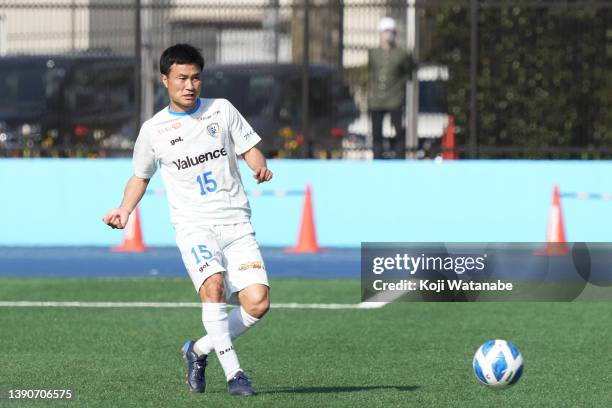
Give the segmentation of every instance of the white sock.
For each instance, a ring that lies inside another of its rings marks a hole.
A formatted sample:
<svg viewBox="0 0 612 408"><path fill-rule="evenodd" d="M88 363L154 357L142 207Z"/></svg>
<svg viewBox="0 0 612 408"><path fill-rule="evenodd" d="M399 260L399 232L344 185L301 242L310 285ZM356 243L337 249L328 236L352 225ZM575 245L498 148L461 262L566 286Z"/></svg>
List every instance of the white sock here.
<svg viewBox="0 0 612 408"><path fill-rule="evenodd" d="M212 343L217 354L218 359L223 369L228 381L241 370L237 355L234 349L229 332L228 317L225 303L202 303L202 319L204 327Z"/></svg>
<svg viewBox="0 0 612 408"><path fill-rule="evenodd" d="M260 320L248 314L242 306L232 309L228 316L228 323L230 336L232 340L234 340L253 326ZM209 354L214 350L211 337L207 335L197 340L194 346L194 350L198 355Z"/></svg>

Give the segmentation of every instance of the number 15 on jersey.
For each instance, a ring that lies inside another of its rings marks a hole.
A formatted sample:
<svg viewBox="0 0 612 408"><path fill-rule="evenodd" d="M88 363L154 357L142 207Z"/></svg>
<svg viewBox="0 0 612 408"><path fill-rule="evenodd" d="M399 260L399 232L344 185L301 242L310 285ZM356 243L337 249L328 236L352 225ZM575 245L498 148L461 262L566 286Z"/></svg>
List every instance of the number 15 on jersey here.
<svg viewBox="0 0 612 408"><path fill-rule="evenodd" d="M211 170L202 174L197 176L196 180L200 188L200 195L205 195L209 192L215 192L218 186L217 182L213 179Z"/></svg>

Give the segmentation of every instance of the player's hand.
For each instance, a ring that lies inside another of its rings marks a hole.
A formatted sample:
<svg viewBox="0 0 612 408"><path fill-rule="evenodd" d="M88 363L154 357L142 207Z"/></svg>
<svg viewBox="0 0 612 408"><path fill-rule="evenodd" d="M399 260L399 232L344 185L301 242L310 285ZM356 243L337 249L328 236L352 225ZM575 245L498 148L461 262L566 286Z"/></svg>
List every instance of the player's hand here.
<svg viewBox="0 0 612 408"><path fill-rule="evenodd" d="M128 211L124 209L118 208L110 211L102 218L103 222L109 226L114 229L123 229L127 224L130 215Z"/></svg>
<svg viewBox="0 0 612 408"><path fill-rule="evenodd" d="M257 184L272 180L273 174L267 167L263 167L258 170L258 171L254 172L254 177L257 181Z"/></svg>

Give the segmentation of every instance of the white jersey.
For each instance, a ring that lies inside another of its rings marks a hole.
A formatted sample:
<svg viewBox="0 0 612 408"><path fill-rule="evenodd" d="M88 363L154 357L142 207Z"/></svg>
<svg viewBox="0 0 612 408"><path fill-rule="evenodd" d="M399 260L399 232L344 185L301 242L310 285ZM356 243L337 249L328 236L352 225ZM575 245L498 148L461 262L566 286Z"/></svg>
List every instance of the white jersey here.
<svg viewBox="0 0 612 408"><path fill-rule="evenodd" d="M172 112L168 106L142 125L134 148L133 163L135 176L149 180L159 166L168 199L172 224L176 230L201 225L219 225L246 222L250 220L250 208L240 176L236 155L241 155L257 144L261 139L232 104L226 99L205 99L201 98L190 112Z"/></svg>

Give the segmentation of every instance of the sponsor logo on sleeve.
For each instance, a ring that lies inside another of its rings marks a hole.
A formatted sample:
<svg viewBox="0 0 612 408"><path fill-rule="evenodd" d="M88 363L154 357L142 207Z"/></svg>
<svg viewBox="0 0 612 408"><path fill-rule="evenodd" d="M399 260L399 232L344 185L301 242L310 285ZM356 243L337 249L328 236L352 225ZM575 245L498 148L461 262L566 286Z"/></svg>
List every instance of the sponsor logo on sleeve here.
<svg viewBox="0 0 612 408"><path fill-rule="evenodd" d="M241 136L246 140L248 141L253 134L255 134L255 131L253 130L251 130L247 132Z"/></svg>
<svg viewBox="0 0 612 408"><path fill-rule="evenodd" d="M250 269L264 269L264 264L260 261L250 261L252 262L247 262L239 265L238 271L242 271Z"/></svg>

